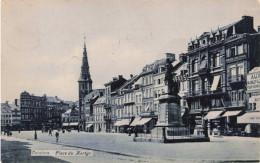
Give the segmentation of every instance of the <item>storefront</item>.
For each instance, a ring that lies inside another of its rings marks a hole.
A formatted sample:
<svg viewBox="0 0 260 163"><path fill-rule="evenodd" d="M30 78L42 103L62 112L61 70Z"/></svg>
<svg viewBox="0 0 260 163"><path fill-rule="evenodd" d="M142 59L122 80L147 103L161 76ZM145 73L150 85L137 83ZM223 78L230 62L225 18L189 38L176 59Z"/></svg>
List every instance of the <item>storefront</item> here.
<svg viewBox="0 0 260 163"><path fill-rule="evenodd" d="M87 124L86 122L86 126L85 131L89 132L93 132L94 131L93 126L93 124Z"/></svg>
<svg viewBox="0 0 260 163"><path fill-rule="evenodd" d="M260 108L260 67L256 67L250 71L247 76L247 92L248 102L248 106L247 110L252 110L250 111L258 110L259 112Z"/></svg>
<svg viewBox="0 0 260 163"><path fill-rule="evenodd" d="M242 127L242 129L245 134L245 136L260 136L260 112L248 112L243 115L238 117L237 119L237 123Z"/></svg>
<svg viewBox="0 0 260 163"><path fill-rule="evenodd" d="M223 113L223 111L211 111L204 117L205 118L203 119L208 121L208 125L210 130L210 135L212 134L213 130L217 132L219 132L219 134L224 134L224 130L225 126L224 119L220 117Z"/></svg>
<svg viewBox="0 0 260 163"><path fill-rule="evenodd" d="M115 122L114 127L116 127L116 131L120 133L124 133L128 131L127 130L131 121L131 119L121 119L123 120L119 120Z"/></svg>
<svg viewBox="0 0 260 163"><path fill-rule="evenodd" d="M240 131L237 125L237 116L242 115L244 111L240 110L236 110L238 111L228 111L224 113L225 114L220 117L224 118L225 124L224 135L232 136L233 135L239 135Z"/></svg>

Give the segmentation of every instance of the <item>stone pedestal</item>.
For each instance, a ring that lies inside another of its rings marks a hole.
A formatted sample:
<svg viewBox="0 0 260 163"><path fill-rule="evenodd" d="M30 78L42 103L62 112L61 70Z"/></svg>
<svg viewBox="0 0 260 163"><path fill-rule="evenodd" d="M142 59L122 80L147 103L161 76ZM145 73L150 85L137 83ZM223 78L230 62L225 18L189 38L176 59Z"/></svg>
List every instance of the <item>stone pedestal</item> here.
<svg viewBox="0 0 260 163"><path fill-rule="evenodd" d="M159 98L160 106L160 116L158 120L159 124L163 125L161 126L176 127L180 127L184 126L182 122L181 112L181 108L179 104L180 102L180 97L176 96L178 97L172 95L164 94Z"/></svg>

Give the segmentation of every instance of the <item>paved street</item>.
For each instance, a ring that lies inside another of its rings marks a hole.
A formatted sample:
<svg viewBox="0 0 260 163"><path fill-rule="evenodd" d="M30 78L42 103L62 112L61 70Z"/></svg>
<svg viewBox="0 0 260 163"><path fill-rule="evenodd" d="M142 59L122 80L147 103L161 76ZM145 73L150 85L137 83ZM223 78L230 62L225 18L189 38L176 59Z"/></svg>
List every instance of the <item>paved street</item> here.
<svg viewBox="0 0 260 163"><path fill-rule="evenodd" d="M144 158L140 158L118 155L110 154L103 152L99 152L95 151L93 152L93 156L61 156L47 156L49 157L43 156L30 156L30 150L45 150L49 149L54 150L80 150L79 148L64 146L65 145L60 145L35 141L27 140L18 138L10 137L3 136L1 141L2 145L5 149L2 149L2 162L6 163L7 162L25 162L29 163L42 162L42 163L49 162L47 163L53 162L57 163L58 162L62 163L73 162L77 162L82 163L86 162L89 163L104 162L108 163L117 162L146 162L150 161ZM11 149L10 145L11 143L12 147Z"/></svg>
<svg viewBox="0 0 260 163"><path fill-rule="evenodd" d="M59 143L69 144L86 148L94 149L111 152L147 156L152 156L164 158L175 159L188 159L205 160L209 159L220 160L259 160L259 138L237 137L226 137L222 138L216 137L211 137L211 142L201 143L184 143L170 144L148 143L144 142L142 143L132 142L133 134L131 137L126 134L89 133L83 132L79 133L74 131L71 133L60 133L60 138ZM24 131L20 133L14 131L12 136L28 139L33 139L33 131ZM41 141L55 142L55 137L48 136L48 133L42 133L38 130L38 140Z"/></svg>
<svg viewBox="0 0 260 163"><path fill-rule="evenodd" d="M74 131L70 133L60 133L60 139L58 144L68 145L74 147L80 147L84 149L91 149L98 153L105 153L109 155L117 156L125 156L128 160L132 160L133 158L143 160L152 160L175 161L179 162L180 160L185 161L189 161L193 160L200 161L208 161L212 160L225 161L259 160L259 138L239 137L211 137L211 142L197 143L187 143L165 144L154 143L144 142L132 142L133 134L131 137L126 134L106 133L89 133L83 132L79 133ZM48 133L41 133L41 131L37 131L38 135L38 141L53 143L54 146L57 146L56 141L54 136L48 136ZM22 131L21 133L13 132L13 137L18 137L26 140L27 139L33 140L34 132L32 131Z"/></svg>

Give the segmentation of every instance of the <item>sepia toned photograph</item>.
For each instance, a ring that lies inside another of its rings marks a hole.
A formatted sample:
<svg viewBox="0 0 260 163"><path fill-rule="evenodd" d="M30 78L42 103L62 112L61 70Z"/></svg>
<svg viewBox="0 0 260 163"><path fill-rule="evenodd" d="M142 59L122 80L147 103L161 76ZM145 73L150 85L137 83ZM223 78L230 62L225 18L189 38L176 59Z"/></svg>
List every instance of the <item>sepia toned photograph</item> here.
<svg viewBox="0 0 260 163"><path fill-rule="evenodd" d="M1 0L1 163L126 163L145 162L149 163L230 162L260 162L260 0L214 0L210 1L200 0L102 0Z"/></svg>

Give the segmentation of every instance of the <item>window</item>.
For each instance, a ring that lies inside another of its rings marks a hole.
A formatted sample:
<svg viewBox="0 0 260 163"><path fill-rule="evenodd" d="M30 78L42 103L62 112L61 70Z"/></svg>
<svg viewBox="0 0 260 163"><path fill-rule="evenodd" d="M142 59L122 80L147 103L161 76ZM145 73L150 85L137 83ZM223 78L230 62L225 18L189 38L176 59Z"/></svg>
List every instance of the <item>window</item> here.
<svg viewBox="0 0 260 163"><path fill-rule="evenodd" d="M193 60L192 65L192 72L197 72L198 68L198 59L194 59L196 60Z"/></svg>
<svg viewBox="0 0 260 163"><path fill-rule="evenodd" d="M157 91L154 91L154 98L157 98Z"/></svg>
<svg viewBox="0 0 260 163"><path fill-rule="evenodd" d="M235 55L235 48L234 47L230 49L230 57L234 57Z"/></svg>
<svg viewBox="0 0 260 163"><path fill-rule="evenodd" d="M183 106L186 106L186 101L183 101Z"/></svg>
<svg viewBox="0 0 260 163"><path fill-rule="evenodd" d="M154 110L157 111L157 104L154 104Z"/></svg>
<svg viewBox="0 0 260 163"><path fill-rule="evenodd" d="M161 91L162 91L162 94L166 93L165 92L163 88Z"/></svg>
<svg viewBox="0 0 260 163"><path fill-rule="evenodd" d="M213 60L213 67L218 67L220 64L220 58L219 53L216 54L212 57L214 57Z"/></svg>
<svg viewBox="0 0 260 163"><path fill-rule="evenodd" d="M232 93L231 91L231 101L236 101L237 97L236 98L237 94L234 90Z"/></svg>
<svg viewBox="0 0 260 163"><path fill-rule="evenodd" d="M158 85L162 84L160 82L160 79L158 79L158 83L157 81Z"/></svg>
<svg viewBox="0 0 260 163"><path fill-rule="evenodd" d="M256 110L256 103L253 103L253 110Z"/></svg>
<svg viewBox="0 0 260 163"><path fill-rule="evenodd" d="M231 68L230 73L231 71L231 76L236 76L236 67L232 67L234 68Z"/></svg>
<svg viewBox="0 0 260 163"><path fill-rule="evenodd" d="M244 75L244 66L243 65L239 65L237 69L238 69L238 74L240 75Z"/></svg>
<svg viewBox="0 0 260 163"><path fill-rule="evenodd" d="M243 45L242 44L238 46L237 47L237 53L238 55L243 54Z"/></svg>
<svg viewBox="0 0 260 163"><path fill-rule="evenodd" d="M238 96L239 100L240 101L244 101L244 95L243 91L239 91L239 98Z"/></svg>
<svg viewBox="0 0 260 163"><path fill-rule="evenodd" d="M198 91L198 80L194 80L193 82L192 80L192 90L194 91Z"/></svg>

